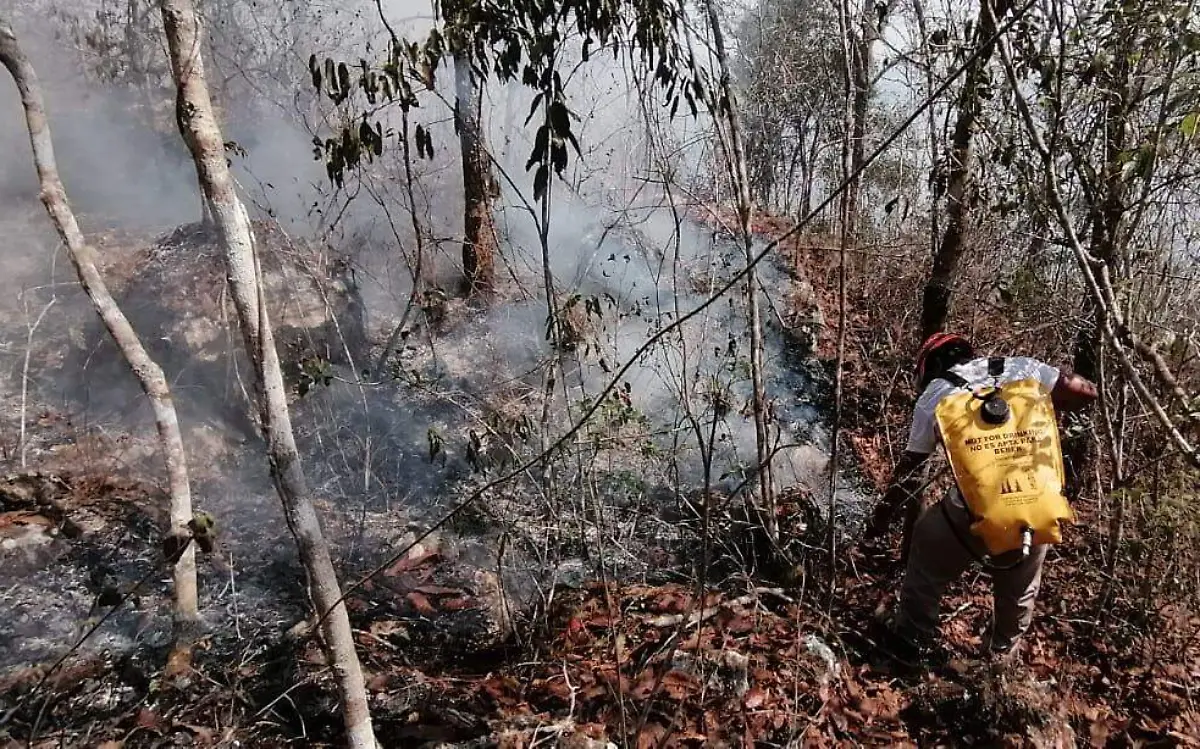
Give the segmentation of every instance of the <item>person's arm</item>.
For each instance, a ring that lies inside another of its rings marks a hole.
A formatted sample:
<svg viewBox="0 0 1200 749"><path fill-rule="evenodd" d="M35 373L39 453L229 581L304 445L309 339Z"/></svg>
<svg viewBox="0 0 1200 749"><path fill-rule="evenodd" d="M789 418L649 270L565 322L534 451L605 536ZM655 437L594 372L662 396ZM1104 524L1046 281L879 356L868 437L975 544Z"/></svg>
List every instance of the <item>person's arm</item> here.
<svg viewBox="0 0 1200 749"><path fill-rule="evenodd" d="M1063 372L1058 377L1050 394L1056 411L1063 412L1080 411L1090 406L1098 397L1097 386L1085 378L1076 374Z"/></svg>
<svg viewBox="0 0 1200 749"><path fill-rule="evenodd" d="M870 541L885 535L898 509L908 502L918 502L923 478L923 468L929 456L928 453L905 451L897 463L889 489L873 511L864 535L864 539Z"/></svg>

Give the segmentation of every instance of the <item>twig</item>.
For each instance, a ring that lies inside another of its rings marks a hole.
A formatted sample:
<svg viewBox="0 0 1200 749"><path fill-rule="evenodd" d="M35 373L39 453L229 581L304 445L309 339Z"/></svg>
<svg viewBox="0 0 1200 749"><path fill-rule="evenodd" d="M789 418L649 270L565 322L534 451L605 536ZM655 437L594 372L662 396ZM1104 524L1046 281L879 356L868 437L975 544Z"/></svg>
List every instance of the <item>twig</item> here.
<svg viewBox="0 0 1200 749"><path fill-rule="evenodd" d="M283 700L288 698L290 693L301 687L306 685L311 681L311 677L306 677L289 687L277 697L257 712L253 717L255 719L261 718L264 714L272 710L276 704Z"/></svg>
<svg viewBox="0 0 1200 749"><path fill-rule="evenodd" d="M231 604L235 628L235 633L238 640L244 639L240 628L240 616L237 603L237 595L235 579L235 573L233 552L229 551L229 566L230 584Z"/></svg>
<svg viewBox="0 0 1200 749"><path fill-rule="evenodd" d="M45 685L53 673L91 637L117 611L129 600L130 600L145 583L160 572L156 565L152 565L150 569L91 627L65 652L55 661L38 682L23 698L0 719L0 726L5 725L25 703ZM49 695L40 708L34 724L30 732L29 745L32 746L49 700ZM195 538L188 535L176 553L181 556L186 551Z"/></svg>
<svg viewBox="0 0 1200 749"><path fill-rule="evenodd" d="M1192 464L1200 468L1200 454L1173 422L1161 403L1148 388L1126 350L1125 343L1152 363L1160 381L1188 407L1186 394L1181 390L1159 355L1138 338L1130 328L1113 296L1107 265L1090 255L1081 242L1065 206L1059 183L1058 171L1054 159L1034 121L1029 104L1021 93L1008 43L1002 37L998 46L1006 77L1014 93L1014 98L1029 138L1042 159L1046 175L1046 186L1056 218L1076 259L1089 294L1104 314L1098 315L1104 336L1108 339L1132 387L1145 407L1154 415L1169 437ZM1189 417L1195 423L1200 416L1192 412Z"/></svg>
<svg viewBox="0 0 1200 749"><path fill-rule="evenodd" d="M657 331L639 346L593 399L591 404L570 428L538 455L475 490L408 543L344 589L341 596L317 621L318 626L345 598L409 553L413 548L452 521L491 490L506 483L547 459L574 438L593 417L641 358L664 338L673 334L725 296L760 262L789 238L797 234L810 224L848 188L850 180L843 180L822 202L793 227L769 242L751 261L736 271L703 302ZM922 113L958 79L979 53L977 48L928 96L869 154L852 176L857 177L868 168L909 129ZM1029 0L996 31L998 37L1008 31L1034 4L1034 0Z"/></svg>
<svg viewBox="0 0 1200 749"><path fill-rule="evenodd" d="M34 322L28 329L25 353L23 362L21 392L20 428L19 437L19 457L20 465L23 470L27 467L27 450L28 446L26 437L27 423L27 398L29 378L29 370L34 336L45 315L58 299L52 296L50 300L43 308Z"/></svg>

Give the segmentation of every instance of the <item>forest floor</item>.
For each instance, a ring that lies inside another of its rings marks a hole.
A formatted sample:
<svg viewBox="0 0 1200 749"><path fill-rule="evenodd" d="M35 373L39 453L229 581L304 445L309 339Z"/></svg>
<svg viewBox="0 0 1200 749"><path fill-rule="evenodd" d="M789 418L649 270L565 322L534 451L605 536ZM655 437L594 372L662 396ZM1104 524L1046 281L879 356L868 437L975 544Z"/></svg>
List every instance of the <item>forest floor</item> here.
<svg viewBox="0 0 1200 749"><path fill-rule="evenodd" d="M347 599L368 680L376 729L383 746L637 746L1200 746L1200 616L1163 581L1200 569L1190 549L1165 570L1139 569L1136 546L1112 547L1106 529L1091 521L1100 511L1085 499L1076 504L1080 522L1050 554L1035 622L1021 663L999 669L979 657L990 612L989 578L975 571L953 586L943 606L944 657L935 665L901 665L879 647L880 616L893 602L901 571L893 556L865 556L854 548L838 551L832 578L824 555L785 584L762 577L708 586L594 580L560 588L544 606L517 621L510 639L464 657L429 636L445 618L492 607L478 589L446 582L437 550L418 547ZM170 682L161 677L165 647L147 645L126 653L98 650L0 674L0 747L337 746L341 730L332 677L316 640L297 627L281 638L246 618L240 627L213 630L198 644L191 672ZM135 480L117 481L66 460L43 467L61 473L65 490L52 501L12 479L0 494L0 529L48 524L87 536L107 516L131 528L118 539L137 557L153 556L155 522L129 522L129 512L149 520L160 498ZM887 423L866 404L905 401L902 393L885 392L860 361L847 367L848 431L865 475L881 490L889 470L883 430ZM857 316L850 351L874 351L869 318ZM815 289L824 319L835 319L830 288ZM816 351L829 360L828 324ZM30 429L60 429L53 418ZM686 570L687 559L663 559ZM832 277L813 268L813 279Z"/></svg>
<svg viewBox="0 0 1200 749"><path fill-rule="evenodd" d="M376 727L383 746L638 746L1164 746L1200 744L1200 714L1194 702L1197 662L1196 618L1185 606L1152 606L1105 591L1095 568L1100 538L1084 529L1052 553L1025 661L1004 671L978 657L991 603L984 575L970 576L952 589L944 608L945 658L937 665L902 665L877 647L877 614L889 604L898 581L898 566L889 558L846 553L833 594L817 585L780 587L760 581L736 590L709 589L701 607L695 586L592 583L560 590L554 602L504 646L463 659L428 644L421 622L483 605L466 591L437 584L438 555L417 550L396 564L373 589L353 594L349 603L367 675ZM69 659L51 674L43 667L9 672L0 682L4 746L337 746L340 729L333 684L319 645L310 637L262 638L247 633L214 631L197 647L193 672L169 684L159 677L166 650L149 646L120 656L101 651ZM98 487L95 508L109 489Z"/></svg>

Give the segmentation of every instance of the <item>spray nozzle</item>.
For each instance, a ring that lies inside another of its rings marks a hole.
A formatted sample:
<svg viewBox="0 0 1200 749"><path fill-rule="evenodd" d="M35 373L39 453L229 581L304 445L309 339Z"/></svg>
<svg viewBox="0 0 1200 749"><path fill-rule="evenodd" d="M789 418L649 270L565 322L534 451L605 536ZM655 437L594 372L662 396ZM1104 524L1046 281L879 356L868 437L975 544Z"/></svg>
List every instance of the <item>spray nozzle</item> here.
<svg viewBox="0 0 1200 749"><path fill-rule="evenodd" d="M979 397L983 402L981 409L981 415L984 422L990 425L997 426L1007 422L1010 415L1010 409L1007 403L1001 396L1001 390L996 388Z"/></svg>

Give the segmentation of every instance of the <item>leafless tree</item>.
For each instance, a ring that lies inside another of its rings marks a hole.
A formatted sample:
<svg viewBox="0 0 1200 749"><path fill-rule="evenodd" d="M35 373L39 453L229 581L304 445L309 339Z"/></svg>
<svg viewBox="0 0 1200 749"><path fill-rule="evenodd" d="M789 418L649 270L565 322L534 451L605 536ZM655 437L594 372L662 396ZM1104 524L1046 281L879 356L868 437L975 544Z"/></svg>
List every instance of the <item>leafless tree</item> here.
<svg viewBox="0 0 1200 749"><path fill-rule="evenodd" d="M705 9L713 42L719 79L717 85L719 93L712 115L719 124L717 130L734 187L741 242L748 267L745 280L748 325L751 344L750 369L753 392L752 402L756 439L756 466L760 499L766 527L775 543L779 541L770 438L770 420L764 382L764 341L759 296L759 278L753 266L755 258L754 239L750 225L753 209L746 159L743 127L734 89L721 21L714 0L705 0Z"/></svg>
<svg viewBox="0 0 1200 749"><path fill-rule="evenodd" d="M996 19L1004 16L1012 6L1011 0L985 0L981 5L973 43L980 50L967 70L957 102L956 122L946 158L948 173L946 187L946 221L923 297L920 334L923 339L945 327L949 312L952 290L962 255L967 246L965 235L973 188L973 138L985 95L987 67L991 57L996 31Z"/></svg>
<svg viewBox="0 0 1200 749"><path fill-rule="evenodd" d="M200 625L196 576L195 550L190 541L189 523L193 518L188 469L178 417L164 373L144 348L139 337L110 293L96 261L96 254L82 233L70 205L58 171L48 117L36 72L25 54L9 21L0 15L0 60L11 74L20 94L41 189L41 199L67 249L81 286L149 400L152 407L167 475L170 500L170 541L163 543L169 558L174 558L174 589L175 648L170 663L173 670L180 671L190 662L191 650Z"/></svg>
<svg viewBox="0 0 1200 749"><path fill-rule="evenodd" d="M372 749L376 746L362 671L327 543L324 538L292 430L286 390L264 299L250 220L236 189L225 156L222 135L214 114L207 87L201 51L202 30L191 0L161 0L161 10L178 94L181 132L191 152L225 255L227 272L247 353L253 363L259 412L268 445L272 476L307 574L309 589L340 692L347 742L356 749Z"/></svg>

